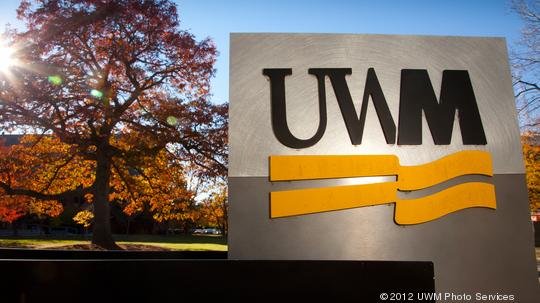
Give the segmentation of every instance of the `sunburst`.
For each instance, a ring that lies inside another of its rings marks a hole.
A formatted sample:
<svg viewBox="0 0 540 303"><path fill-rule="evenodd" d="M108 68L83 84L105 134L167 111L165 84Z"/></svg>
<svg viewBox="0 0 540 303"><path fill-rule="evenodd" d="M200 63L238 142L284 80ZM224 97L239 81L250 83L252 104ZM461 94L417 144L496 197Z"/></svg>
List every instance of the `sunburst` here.
<svg viewBox="0 0 540 303"><path fill-rule="evenodd" d="M13 66L17 64L17 59L14 57L15 53L15 48L11 46L10 46L4 41L0 41L0 72L4 73L9 72L9 69Z"/></svg>

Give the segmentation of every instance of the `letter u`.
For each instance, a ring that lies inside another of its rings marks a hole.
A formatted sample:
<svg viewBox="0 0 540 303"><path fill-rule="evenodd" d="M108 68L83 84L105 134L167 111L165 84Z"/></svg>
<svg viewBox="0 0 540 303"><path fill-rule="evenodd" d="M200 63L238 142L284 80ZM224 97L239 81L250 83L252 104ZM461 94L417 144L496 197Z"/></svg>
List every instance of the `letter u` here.
<svg viewBox="0 0 540 303"><path fill-rule="evenodd" d="M299 139L292 134L288 126L286 115L285 76L292 74L292 69L263 69L263 75L269 76L271 88L271 118L273 130L276 137L280 142L286 146L297 149L310 147L314 145L321 139L325 132L327 123L326 100L324 76L317 75L318 84L319 106L319 115L320 119L318 128L315 134L310 139Z"/></svg>

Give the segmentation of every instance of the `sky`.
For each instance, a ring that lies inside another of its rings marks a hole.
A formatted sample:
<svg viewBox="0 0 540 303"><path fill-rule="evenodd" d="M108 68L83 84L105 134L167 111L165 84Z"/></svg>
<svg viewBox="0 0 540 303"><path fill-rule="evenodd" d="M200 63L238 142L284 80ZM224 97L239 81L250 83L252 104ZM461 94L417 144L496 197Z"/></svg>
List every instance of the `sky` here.
<svg viewBox="0 0 540 303"><path fill-rule="evenodd" d="M213 39L220 53L216 65L217 73L212 82L213 100L217 102L228 102L229 48L229 33L234 32L328 33L433 35L506 37L510 50L519 38L523 24L519 18L511 9L511 0L388 0L384 1L366 0L288 0L185 0L177 1L181 23L181 29L191 31L199 40L208 37ZM15 11L20 1L4 0L0 2L0 26L9 23L15 26L22 26L17 20Z"/></svg>

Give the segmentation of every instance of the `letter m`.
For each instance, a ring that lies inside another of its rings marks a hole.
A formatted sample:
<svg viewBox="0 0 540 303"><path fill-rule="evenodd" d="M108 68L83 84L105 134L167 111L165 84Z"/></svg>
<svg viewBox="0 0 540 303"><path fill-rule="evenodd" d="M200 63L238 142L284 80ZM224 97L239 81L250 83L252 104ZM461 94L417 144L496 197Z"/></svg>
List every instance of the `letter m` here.
<svg viewBox="0 0 540 303"><path fill-rule="evenodd" d="M468 72L463 70L447 70L443 71L440 96L440 102L438 102L430 80L426 70L402 69L401 76L400 103L398 133L398 145L422 145L422 112L424 112L434 143L438 145L448 145L451 141L455 114L457 109L463 144L468 145L487 145L485 134Z"/></svg>

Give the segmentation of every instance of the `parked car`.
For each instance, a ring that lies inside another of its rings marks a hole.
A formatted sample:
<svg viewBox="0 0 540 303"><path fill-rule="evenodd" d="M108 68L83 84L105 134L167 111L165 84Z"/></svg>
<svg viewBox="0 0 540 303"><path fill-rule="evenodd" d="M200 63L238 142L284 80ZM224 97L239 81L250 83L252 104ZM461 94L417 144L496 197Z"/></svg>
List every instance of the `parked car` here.
<svg viewBox="0 0 540 303"><path fill-rule="evenodd" d="M207 234L218 235L223 233L218 229L214 228L213 228L196 228L198 229L194 229L192 233L195 234Z"/></svg>
<svg viewBox="0 0 540 303"><path fill-rule="evenodd" d="M194 229L192 233L195 234L203 234L205 233L205 229L199 228L195 229Z"/></svg>
<svg viewBox="0 0 540 303"><path fill-rule="evenodd" d="M221 234L221 231L215 228L205 228L204 230L204 234L212 234L216 235Z"/></svg>

